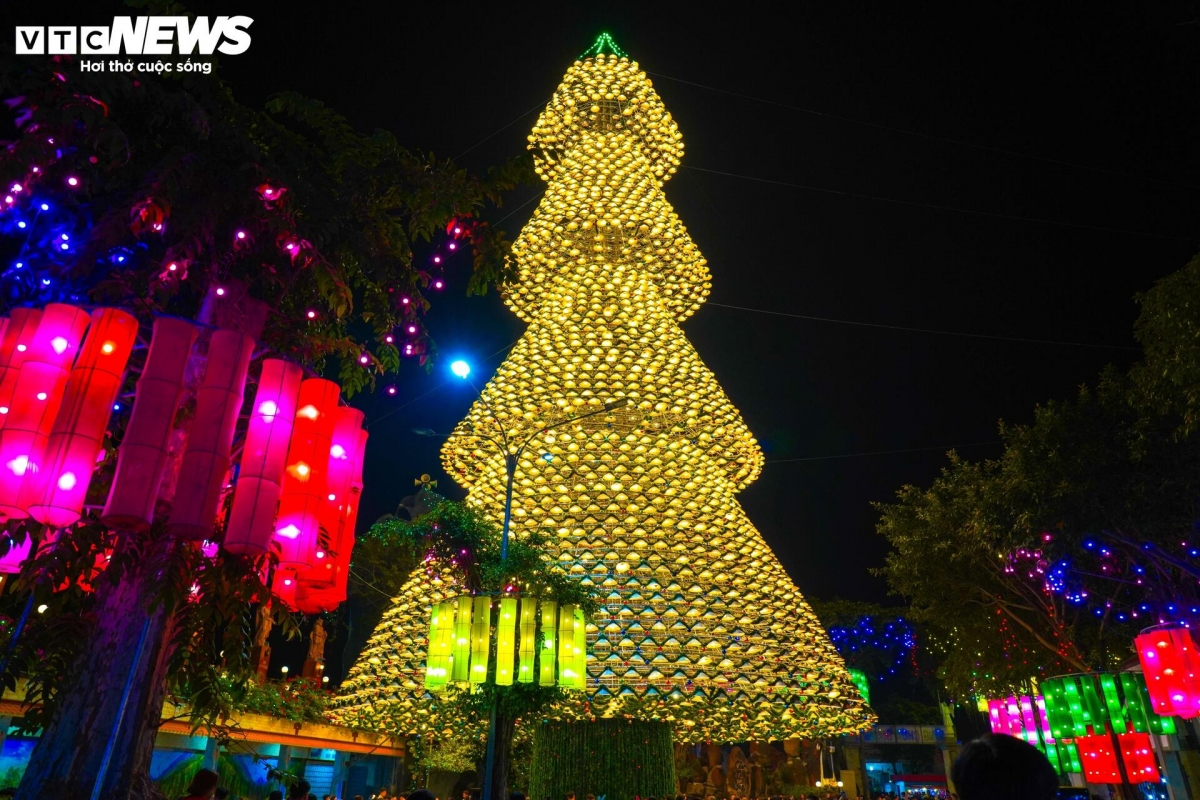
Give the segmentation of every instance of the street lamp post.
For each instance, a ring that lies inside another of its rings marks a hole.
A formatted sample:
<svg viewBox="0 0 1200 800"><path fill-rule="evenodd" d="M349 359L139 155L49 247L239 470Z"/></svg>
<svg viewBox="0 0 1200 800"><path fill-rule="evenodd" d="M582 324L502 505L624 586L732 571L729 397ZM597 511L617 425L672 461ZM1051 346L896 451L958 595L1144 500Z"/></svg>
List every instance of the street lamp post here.
<svg viewBox="0 0 1200 800"><path fill-rule="evenodd" d="M510 529L514 479L520 456L537 437L553 429L625 407L629 402L627 397L604 403L601 408L539 427L518 444L510 440L503 423L488 400L469 379L470 367L464 360L451 363L451 371L469 384L499 427L500 438L474 432L440 434L428 429L414 429L414 433L421 436L447 438L455 436L471 436L486 440L495 445L504 458L506 474L505 502L501 544L501 563L506 562ZM495 765L495 744L497 736L497 704L494 700L491 710L486 754L482 800L492 800L493 776Z"/></svg>

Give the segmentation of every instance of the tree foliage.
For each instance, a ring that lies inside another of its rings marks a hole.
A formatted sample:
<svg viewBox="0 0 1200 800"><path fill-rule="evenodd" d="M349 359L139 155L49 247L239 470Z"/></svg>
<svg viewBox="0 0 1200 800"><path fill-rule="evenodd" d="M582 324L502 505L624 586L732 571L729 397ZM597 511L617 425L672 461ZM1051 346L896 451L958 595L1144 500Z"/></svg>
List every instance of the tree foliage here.
<svg viewBox="0 0 1200 800"><path fill-rule="evenodd" d="M0 300L6 308L57 301L111 304L127 308L147 327L158 314L195 318L211 288L237 283L269 309L256 358L272 354L300 363L312 372L337 377L346 398L373 388L377 379L399 369L401 357L391 335L403 326L416 325L415 352L423 360L435 351L422 325L429 284L438 277L423 256L453 224L473 254L468 289L479 292L502 277L508 244L503 233L478 219L509 188L533 175L528 158L517 158L479 177L444 159L403 147L388 131L360 132L329 107L292 93L279 94L261 111L239 104L229 87L211 75L154 76L83 72L68 59L21 57L0 63L0 84L20 136L0 150L0 180L22 188L0 222ZM32 535L43 545L0 610L17 619L27 598L47 611L33 616L14 646L3 677L10 687L20 673L28 677L33 727L54 715L54 699L78 659L102 659L79 651L95 622L93 590L125 581L144 558L159 566L143 601L144 611L166 607L172 615L167 677L169 696L192 705L197 723L213 721L246 700L254 607L268 598L264 563L225 554L207 557L195 545L169 542L160 524L140 537L106 530L90 509L79 523L49 539L43 527L16 520L3 526L11 542ZM103 504L123 429L117 420L93 485L88 507ZM276 623L294 634L296 624L276 605Z"/></svg>
<svg viewBox="0 0 1200 800"><path fill-rule="evenodd" d="M894 547L883 571L893 591L907 598L942 654L942 678L953 691L998 693L1027 685L1029 679L1076 671L1111 668L1132 656L1131 637L1143 626L1200 612L1194 539L1200 493L1200 439L1193 421L1200 384L1200 362L1194 345L1200 326L1200 259L1138 297L1142 309L1136 328L1146 356L1126 373L1111 367L1070 400L1046 402L1035 409L1031 423L999 425L1005 448L999 458L972 463L951 452L949 464L929 487L905 486L894 503L880 505L879 531Z"/></svg>

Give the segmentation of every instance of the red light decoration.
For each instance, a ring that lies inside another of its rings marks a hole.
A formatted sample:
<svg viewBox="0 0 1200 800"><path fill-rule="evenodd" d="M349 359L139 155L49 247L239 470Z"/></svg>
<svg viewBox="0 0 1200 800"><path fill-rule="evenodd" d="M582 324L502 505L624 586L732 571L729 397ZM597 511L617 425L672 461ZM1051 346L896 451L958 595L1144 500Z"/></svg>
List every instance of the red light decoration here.
<svg viewBox="0 0 1200 800"><path fill-rule="evenodd" d="M1110 736L1106 734L1076 737L1075 741L1087 782L1098 783L1121 784L1122 780Z"/></svg>
<svg viewBox="0 0 1200 800"><path fill-rule="evenodd" d="M105 308L93 311L88 335L68 377L62 406L55 420L46 450L45 464L31 482L34 489L27 511L35 520L54 527L64 527L79 519L113 408L138 331L138 322L132 315L116 309Z"/></svg>
<svg viewBox="0 0 1200 800"><path fill-rule="evenodd" d="M25 351L25 358L19 369L8 414L3 415L0 433L0 515L11 519L28 517L27 506L33 486L33 477L42 467L48 440L61 404L70 366L76 355L89 321L89 315L77 307L56 303L45 306L36 332Z"/></svg>
<svg viewBox="0 0 1200 800"><path fill-rule="evenodd" d="M1182 625L1169 628L1157 628L1144 632L1135 638L1135 647L1146 678L1147 688L1155 714L1191 719L1200 716L1200 653L1190 627Z"/></svg>
<svg viewBox="0 0 1200 800"><path fill-rule="evenodd" d="M263 363L249 421L238 480L224 542L225 549L237 554L260 555L268 552L280 499L290 441L297 409L297 401L303 374L299 366L277 359L266 359Z"/></svg>
<svg viewBox="0 0 1200 800"><path fill-rule="evenodd" d="M137 384L134 404L119 451L113 483L102 517L103 523L115 528L140 531L149 528L166 464L169 439L184 387L185 371L197 330L193 324L179 319L161 317L155 320L149 354L142 374Z"/></svg>
<svg viewBox="0 0 1200 800"><path fill-rule="evenodd" d="M315 378L304 380L301 384L293 432L288 452L279 511L274 533L274 540L280 548L280 570L299 570L313 568L317 563L316 553L319 543L319 517L321 504L327 494L326 489L328 459L337 418L340 389L335 382Z"/></svg>
<svg viewBox="0 0 1200 800"><path fill-rule="evenodd" d="M10 412L12 398L20 368L25 359L29 344L35 335L42 311L33 309L18 308L13 310L5 326L3 337L0 341L0 428L4 424L2 418Z"/></svg>
<svg viewBox="0 0 1200 800"><path fill-rule="evenodd" d="M231 452L236 423L241 410L247 374L255 343L253 338L239 332L221 329L213 332L209 345L207 364L202 384L197 391L195 413L190 428L168 524L168 532L189 540L201 541L212 536L222 488L231 465Z"/></svg>
<svg viewBox="0 0 1200 800"><path fill-rule="evenodd" d="M1152 747L1150 735L1146 733L1129 732L1118 736L1123 761L1130 782L1135 784L1146 782L1158 782L1162 779Z"/></svg>
<svg viewBox="0 0 1200 800"><path fill-rule="evenodd" d="M361 485L362 458L366 440L366 431L362 430L363 412L342 406L339 410L328 458L327 492L319 510L319 525L328 537L327 547L315 568L297 572L296 606L299 611L310 614L331 610L346 599L346 586L354 537L354 524Z"/></svg>

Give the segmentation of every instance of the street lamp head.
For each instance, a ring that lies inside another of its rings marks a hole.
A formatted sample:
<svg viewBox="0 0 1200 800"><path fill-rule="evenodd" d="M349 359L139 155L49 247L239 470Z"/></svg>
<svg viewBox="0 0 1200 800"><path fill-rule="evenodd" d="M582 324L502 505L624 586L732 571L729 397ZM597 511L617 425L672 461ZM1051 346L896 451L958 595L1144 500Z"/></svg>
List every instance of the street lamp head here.
<svg viewBox="0 0 1200 800"><path fill-rule="evenodd" d="M436 436L435 432L431 429L425 428L413 428L413 433L419 436L427 437L431 437Z"/></svg>
<svg viewBox="0 0 1200 800"><path fill-rule="evenodd" d="M457 360L451 363L450 367L453 374L462 379L467 378L471 370L470 366L465 360Z"/></svg>
<svg viewBox="0 0 1200 800"><path fill-rule="evenodd" d="M620 399L604 403L604 410L610 411L625 407L629 404L629 398L618 398Z"/></svg>

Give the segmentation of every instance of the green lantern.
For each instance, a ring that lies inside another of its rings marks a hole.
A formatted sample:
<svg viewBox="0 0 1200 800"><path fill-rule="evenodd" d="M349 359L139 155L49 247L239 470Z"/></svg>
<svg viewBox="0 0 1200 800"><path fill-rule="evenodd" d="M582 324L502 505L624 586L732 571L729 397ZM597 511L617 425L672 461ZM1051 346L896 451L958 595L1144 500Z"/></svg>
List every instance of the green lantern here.
<svg viewBox="0 0 1200 800"><path fill-rule="evenodd" d="M531 598L522 598L519 603L520 631L518 682L523 683L533 683L535 678L537 611L537 601Z"/></svg>
<svg viewBox="0 0 1200 800"><path fill-rule="evenodd" d="M429 658L425 678L425 687L431 691L442 691L450 678L451 657L455 611L455 601L447 600L433 606L429 635Z"/></svg>
<svg viewBox="0 0 1200 800"><path fill-rule="evenodd" d="M467 682L469 677L471 621L472 609L472 597L465 595L456 599L456 611L453 631L451 676L451 680L455 682Z"/></svg>
<svg viewBox="0 0 1200 800"><path fill-rule="evenodd" d="M555 648L556 634L555 623L557 615L557 601L541 601L540 615L540 625L543 637L543 646L539 653L539 684L543 686L552 686L556 685L555 664Z"/></svg>
<svg viewBox="0 0 1200 800"><path fill-rule="evenodd" d="M513 681L513 675L516 647L517 606L518 602L516 598L505 597L500 600L499 617L497 623L497 657L496 680L497 685L511 685Z"/></svg>
<svg viewBox="0 0 1200 800"><path fill-rule="evenodd" d="M1116 734L1126 733L1130 728L1139 733L1167 734L1176 732L1173 718L1159 716L1152 713L1144 676L1140 673L1101 673L1054 678L1044 681L1042 687L1051 732L1055 739L1070 738L1103 734L1110 728Z"/></svg>
<svg viewBox="0 0 1200 800"><path fill-rule="evenodd" d="M867 675L861 670L850 668L848 671L853 682L859 690L864 701L869 704L870 700L869 694L870 690L869 681Z"/></svg>
<svg viewBox="0 0 1200 800"><path fill-rule="evenodd" d="M471 627L471 643L469 679L470 684L481 684L486 683L490 648L491 608L491 598L487 596L474 597Z"/></svg>

